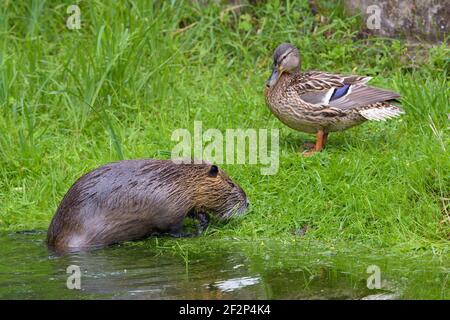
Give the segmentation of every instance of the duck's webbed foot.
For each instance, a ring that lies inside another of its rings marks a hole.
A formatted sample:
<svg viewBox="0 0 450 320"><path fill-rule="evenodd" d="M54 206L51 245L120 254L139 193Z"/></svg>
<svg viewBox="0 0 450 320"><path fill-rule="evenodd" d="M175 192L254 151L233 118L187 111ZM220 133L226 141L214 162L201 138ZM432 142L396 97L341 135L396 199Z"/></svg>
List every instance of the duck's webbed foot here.
<svg viewBox="0 0 450 320"><path fill-rule="evenodd" d="M303 152L309 151L315 148L315 143L309 142L307 142L302 145L301 150Z"/></svg>
<svg viewBox="0 0 450 320"><path fill-rule="evenodd" d="M308 144L312 147L302 153L304 155L303 156L307 157L312 155L318 152L322 151L326 143L328 135L328 133L323 131L324 130L319 130L317 133L317 139L315 144L314 145L310 144Z"/></svg>
<svg viewBox="0 0 450 320"><path fill-rule="evenodd" d="M313 149L309 149L311 150L307 150L303 152L302 153L302 154L304 157L308 157L313 155L318 152Z"/></svg>

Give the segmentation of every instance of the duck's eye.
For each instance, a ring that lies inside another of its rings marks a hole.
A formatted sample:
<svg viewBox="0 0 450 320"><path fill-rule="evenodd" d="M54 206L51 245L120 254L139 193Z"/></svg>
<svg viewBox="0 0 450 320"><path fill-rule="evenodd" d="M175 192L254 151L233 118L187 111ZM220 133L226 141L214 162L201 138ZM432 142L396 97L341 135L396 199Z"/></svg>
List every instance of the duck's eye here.
<svg viewBox="0 0 450 320"><path fill-rule="evenodd" d="M279 61L281 63L290 53L290 51L288 52L281 57Z"/></svg>

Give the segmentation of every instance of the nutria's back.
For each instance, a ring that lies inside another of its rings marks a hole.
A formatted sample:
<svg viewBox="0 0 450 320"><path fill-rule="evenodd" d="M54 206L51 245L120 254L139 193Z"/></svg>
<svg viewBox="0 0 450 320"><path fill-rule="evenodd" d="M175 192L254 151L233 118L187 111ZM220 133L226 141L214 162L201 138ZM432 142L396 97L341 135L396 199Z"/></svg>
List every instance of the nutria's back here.
<svg viewBox="0 0 450 320"><path fill-rule="evenodd" d="M108 164L93 170L77 180L64 197L49 227L47 240L49 247L58 251L77 250L88 247L102 246L142 238L155 233L170 233L179 231L182 227L184 218L190 213L209 211L221 218L226 218L243 213L248 204L244 191L216 166L205 163L199 164L177 164L169 160L144 159L146 160L126 160Z"/></svg>

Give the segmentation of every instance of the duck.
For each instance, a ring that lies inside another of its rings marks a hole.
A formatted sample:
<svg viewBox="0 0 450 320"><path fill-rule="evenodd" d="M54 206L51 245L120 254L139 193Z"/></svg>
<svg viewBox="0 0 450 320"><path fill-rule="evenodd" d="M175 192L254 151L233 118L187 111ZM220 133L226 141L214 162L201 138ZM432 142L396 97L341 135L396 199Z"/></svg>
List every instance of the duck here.
<svg viewBox="0 0 450 320"><path fill-rule="evenodd" d="M272 72L266 83L265 94L265 100L271 112L285 125L295 130L307 133L316 134L316 143L305 143L304 156L310 156L323 150L330 132L343 131L367 121L384 121L404 114L404 110L392 103L398 102L401 97L399 93L389 90L370 86L366 84L372 77L355 75L344 75L319 71L309 71L301 72L299 50L293 45L289 43L283 43L274 50Z"/></svg>

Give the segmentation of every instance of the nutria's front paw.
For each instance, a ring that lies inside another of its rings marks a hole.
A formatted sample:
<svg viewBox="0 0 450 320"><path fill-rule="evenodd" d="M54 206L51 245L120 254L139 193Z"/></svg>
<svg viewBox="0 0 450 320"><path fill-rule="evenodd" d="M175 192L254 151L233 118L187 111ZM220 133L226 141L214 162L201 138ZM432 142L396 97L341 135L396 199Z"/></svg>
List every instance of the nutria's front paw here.
<svg viewBox="0 0 450 320"><path fill-rule="evenodd" d="M178 233L164 233L156 235L158 236L167 236L177 238L190 238L196 236L196 234L192 233L188 233L180 232Z"/></svg>
<svg viewBox="0 0 450 320"><path fill-rule="evenodd" d="M197 235L199 235L203 233L207 228L209 224L209 218L207 214L207 213L202 212L197 214L197 220L199 221L197 231Z"/></svg>

